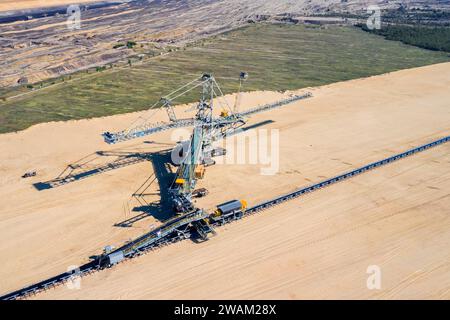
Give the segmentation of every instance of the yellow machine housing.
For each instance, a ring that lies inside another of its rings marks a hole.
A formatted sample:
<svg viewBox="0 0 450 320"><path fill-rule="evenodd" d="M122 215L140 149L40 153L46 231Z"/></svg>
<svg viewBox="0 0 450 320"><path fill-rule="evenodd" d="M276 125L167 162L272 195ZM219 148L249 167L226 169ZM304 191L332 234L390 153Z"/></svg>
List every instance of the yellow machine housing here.
<svg viewBox="0 0 450 320"><path fill-rule="evenodd" d="M212 216L215 217L220 217L220 216L228 214L237 210L243 211L244 213L247 208L248 205L247 201L243 200L233 200L217 206L216 210L213 212Z"/></svg>
<svg viewBox="0 0 450 320"><path fill-rule="evenodd" d="M175 183L178 184L184 184L185 183L185 179L179 178L177 179L176 179Z"/></svg>
<svg viewBox="0 0 450 320"><path fill-rule="evenodd" d="M204 165L199 165L195 168L194 172L195 176L195 178L199 179L203 179L205 172L206 169L205 169Z"/></svg>

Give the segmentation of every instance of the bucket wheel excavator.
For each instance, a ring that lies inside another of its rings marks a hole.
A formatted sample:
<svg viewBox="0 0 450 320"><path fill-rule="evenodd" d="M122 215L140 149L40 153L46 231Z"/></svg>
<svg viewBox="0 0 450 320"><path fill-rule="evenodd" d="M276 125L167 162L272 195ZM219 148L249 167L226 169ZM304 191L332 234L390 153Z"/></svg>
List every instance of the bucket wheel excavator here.
<svg viewBox="0 0 450 320"><path fill-rule="evenodd" d="M193 130L190 140L181 142L172 152L172 161L178 168L175 179L169 187L170 200L175 211L180 215L195 210L193 198L207 195L207 189L195 189L198 180L204 177L206 167L215 164L213 157L225 154L225 149L214 149L213 142L223 138L245 124L244 116L235 111L238 99L233 109L229 106L220 87L212 75L205 73L200 77L179 88L161 99L149 111L165 109L170 120L163 123L153 123L150 118L140 118L128 129L116 133L106 132L102 135L106 143L112 144L133 139L176 128L193 126ZM195 108L196 112L193 118L178 119L171 103L177 99L196 89L200 89L201 97ZM239 92L243 80L247 79L247 74L243 72L240 76ZM216 107L221 108L220 113L215 111Z"/></svg>
<svg viewBox="0 0 450 320"><path fill-rule="evenodd" d="M239 112L242 83L248 78L247 72L241 72L239 76L239 88L233 108L229 106L219 85L211 74L205 73L167 95L163 97L149 109L150 116L138 118L128 129L116 133L106 132L102 135L106 143L113 144L146 136L167 130L184 127L194 127L189 140L179 143L172 152L172 163L178 167L176 177L169 187L170 200L175 212L182 215L196 210L193 203L193 198L200 197L208 194L206 189L195 189L198 180L204 177L206 167L215 164L213 157L225 154L226 150L212 147L214 142L234 133L245 124L248 116L283 106L293 102L311 97L311 93L300 95L291 94L288 98L269 104L259 106ZM179 98L194 90L200 90L200 98L194 109L196 112L194 117L178 119L172 104ZM160 110L166 110L169 120L165 122L153 122L151 116Z"/></svg>

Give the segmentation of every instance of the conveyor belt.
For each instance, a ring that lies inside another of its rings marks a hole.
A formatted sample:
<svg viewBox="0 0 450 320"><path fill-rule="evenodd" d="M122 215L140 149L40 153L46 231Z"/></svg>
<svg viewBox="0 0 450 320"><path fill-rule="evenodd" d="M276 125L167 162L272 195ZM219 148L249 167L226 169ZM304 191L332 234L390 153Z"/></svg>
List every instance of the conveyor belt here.
<svg viewBox="0 0 450 320"><path fill-rule="evenodd" d="M144 124L134 128L114 133L107 132L102 135L106 143L113 144L137 138L172 129L177 128L194 126L198 122L193 119L182 119L167 123ZM256 107L234 115L229 117L231 119L236 116L247 116L266 111L286 105L296 101L312 97L312 93L307 93L303 95L297 95L278 101L277 102ZM223 122L223 118L216 121Z"/></svg>
<svg viewBox="0 0 450 320"><path fill-rule="evenodd" d="M246 210L246 214L251 214L268 208L295 198L333 184L353 177L368 171L388 164L423 151L450 141L450 136L446 137L407 151L382 160L374 162L362 167L334 177L301 189L292 192L264 202L250 208Z"/></svg>
<svg viewBox="0 0 450 320"><path fill-rule="evenodd" d="M208 214L202 210L198 210L186 214L172 219L168 221L161 226L138 238L115 250L114 252L122 251L125 257L129 257L136 253L143 248L148 248L155 244L166 237L170 234L175 230L181 227L188 225L192 222L207 218Z"/></svg>
<svg viewBox="0 0 450 320"><path fill-rule="evenodd" d="M196 120L190 119L184 119L168 123L145 124L141 126L128 130L115 133L111 133L107 132L102 135L106 143L110 144L114 144L125 141L149 135L159 132L168 130L176 128L193 126Z"/></svg>
<svg viewBox="0 0 450 320"><path fill-rule="evenodd" d="M297 101L305 99L312 97L312 94L308 92L302 95L295 95L286 99L281 100L274 103L268 104L261 106L260 106L238 113L238 115L243 116L248 116L254 114L263 112L283 106L291 103Z"/></svg>
<svg viewBox="0 0 450 320"><path fill-rule="evenodd" d="M244 212L239 212L233 216L237 219L253 214L257 213L298 197L342 181L371 170L394 162L404 158L443 144L450 141L450 136L446 137L379 161L374 162L362 167L312 185L294 191L256 205L248 209ZM174 237L174 231L178 230L182 227L186 227L197 221L204 219L209 216L203 210L198 210L173 219L167 222L162 226L144 235L116 250L114 252L123 251L124 257L129 259L146 251L167 243L178 241L183 239L183 237ZM12 300L29 296L46 290L60 284L67 282L74 274L70 272L66 272L49 279L5 295L0 297L1 300ZM82 266L76 275L83 276L102 269L102 256L97 259ZM217 220L217 224L227 223L233 221L233 219L230 219L221 221Z"/></svg>

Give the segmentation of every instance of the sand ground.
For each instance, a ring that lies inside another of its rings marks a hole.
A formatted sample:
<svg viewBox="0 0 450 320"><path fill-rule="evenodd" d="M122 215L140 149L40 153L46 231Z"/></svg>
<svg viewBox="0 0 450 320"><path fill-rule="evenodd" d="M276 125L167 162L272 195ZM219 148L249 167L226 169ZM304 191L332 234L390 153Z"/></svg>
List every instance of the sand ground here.
<svg viewBox="0 0 450 320"><path fill-rule="evenodd" d="M263 213L219 229L216 237L203 244L183 242L83 279L81 290L69 290L63 287L41 294L38 298L307 298L450 298L450 223L449 219L450 207L450 147L445 145L323 190ZM104 131L122 129L141 114L136 113L98 119L42 124L24 131L0 136L0 165L2 202L0 206L0 255L4 258L0 267L0 292L5 293L61 272L71 265L81 264L107 244L119 245L160 222L151 216L130 228L117 228L114 224L138 213L128 211L134 205L129 196L153 173L152 163L145 162L100 174L53 189L37 191L31 183L53 179L70 164L97 151L137 151L156 152L174 145L169 132L114 146L105 146L99 134ZM260 169L266 165L218 165L208 168L205 179L198 186L210 189L210 195L197 203L206 209L230 199L246 199L252 204L450 134L450 64L448 63L313 88L314 98L251 117L249 124L273 121L260 128L280 130L280 167L277 175L263 176ZM256 92L243 95L242 108L280 99L289 93ZM366 289L366 270L369 265L379 265L382 271L382 290ZM28 179L19 178L24 172L36 168L38 176ZM98 156L95 163L112 160ZM156 119L164 119L164 113L158 113Z"/></svg>

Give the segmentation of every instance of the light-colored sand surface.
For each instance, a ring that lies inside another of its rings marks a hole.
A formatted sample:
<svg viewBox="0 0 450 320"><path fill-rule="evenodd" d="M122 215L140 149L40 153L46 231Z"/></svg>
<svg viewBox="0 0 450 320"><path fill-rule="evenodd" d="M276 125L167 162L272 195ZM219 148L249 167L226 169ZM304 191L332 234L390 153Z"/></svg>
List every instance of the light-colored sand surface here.
<svg viewBox="0 0 450 320"><path fill-rule="evenodd" d="M64 287L41 294L38 298L397 298L450 298L450 219L450 145L445 145L318 192L307 197L219 229L218 236L203 244L181 243L83 279L81 291L68 290ZM116 228L112 225L133 215L123 208L131 205L130 196L152 173L152 165L148 162L110 171L53 189L38 192L31 184L55 178L68 164L100 150L155 151L168 148L172 143L168 132L116 146L105 146L100 136L101 131L125 128L139 114L130 114L99 119L37 125L21 133L0 135L0 165L2 201L0 205L0 289L5 293L61 272L71 265L81 264L107 244L119 245L124 241L140 234L158 221L150 217L127 229ZM252 117L249 124L273 120L262 128L280 130L280 172L273 176L261 176L259 165L218 165L208 168L205 179L198 186L210 189L210 195L197 203L206 209L230 199L243 198L254 203L450 134L450 64L442 64L311 89L315 98ZM366 289L366 267L378 264L382 270L382 290L372 291ZM276 100L284 95L278 93L247 93L243 98L243 107ZM38 177L24 180L19 177L29 169L38 169Z"/></svg>
<svg viewBox="0 0 450 320"><path fill-rule="evenodd" d="M82 279L81 290L70 290L65 287L50 291L37 298L128 299L148 298L153 299L316 299L343 298L347 299L386 298L419 298L450 299L450 293L450 230L449 207L450 173L448 169L450 162L450 148L447 146L393 165L319 192L299 201L295 201L218 230L218 237L199 245L188 242L166 248L102 273ZM381 269L381 290L368 290L366 286L368 265L378 265Z"/></svg>

